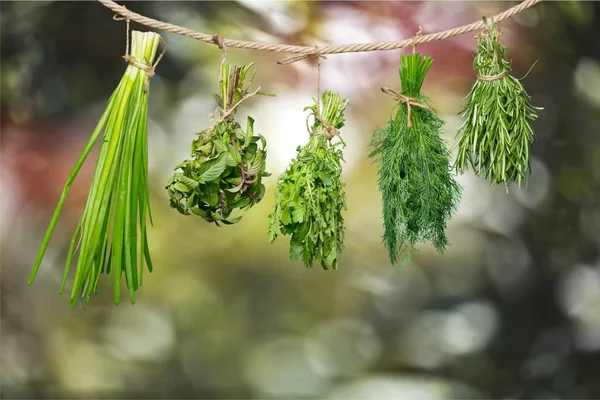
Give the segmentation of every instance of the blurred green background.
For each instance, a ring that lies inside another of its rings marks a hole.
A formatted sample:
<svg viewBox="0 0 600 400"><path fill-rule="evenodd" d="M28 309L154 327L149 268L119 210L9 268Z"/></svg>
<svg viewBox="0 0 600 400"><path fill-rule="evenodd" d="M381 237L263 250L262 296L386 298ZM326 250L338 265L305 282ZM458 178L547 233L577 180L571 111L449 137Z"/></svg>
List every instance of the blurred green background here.
<svg viewBox="0 0 600 400"><path fill-rule="evenodd" d="M84 203L94 164L88 161L75 184L34 286L25 285L31 266L66 177L124 71L125 23L112 21L112 13L95 2L0 2L1 50L1 398L296 398L315 399L600 398L600 2L545 2L501 24L517 78L524 75L536 60L540 60L523 82L536 106L545 107L536 123L532 171L528 189L493 187L471 174L458 177L465 190L460 209L447 228L452 245L442 257L423 244L409 265L392 269L380 239L382 231L375 168L367 158L369 136L388 119L394 103L378 89L382 86L398 88L398 51L328 56L323 62L322 87L351 100L342 136L347 143L345 173L348 200L346 249L338 271L327 272L289 261L286 238L267 244L267 217L273 206L274 182L307 138L304 108L316 94L316 64L310 59L283 67L275 63L287 55L231 49L228 57L235 63L257 62L257 84L278 97L252 98L241 107L238 117L254 116L256 130L268 138L268 178L266 199L247 213L238 225L220 228L170 210L164 186L175 165L187 157L194 134L207 126L217 85L219 49L187 38L164 33L169 48L151 83L149 134L152 205L156 223L149 233L155 270L138 293L136 305L113 306L111 290L101 290L88 307L69 308L67 298L57 295L68 243ZM249 2L122 2L136 12L224 37L308 45L391 40L410 37L422 26L424 34L457 26L503 11L515 2ZM436 60L423 89L447 123L444 135L451 146L461 121L457 115L474 77L471 65L475 47L474 33L417 47Z"/></svg>

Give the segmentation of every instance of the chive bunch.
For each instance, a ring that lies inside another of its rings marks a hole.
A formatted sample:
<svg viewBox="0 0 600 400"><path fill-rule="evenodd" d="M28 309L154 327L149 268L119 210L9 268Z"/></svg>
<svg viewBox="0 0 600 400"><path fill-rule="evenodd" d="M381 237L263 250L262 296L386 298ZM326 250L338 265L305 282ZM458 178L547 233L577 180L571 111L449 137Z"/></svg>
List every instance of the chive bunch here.
<svg viewBox="0 0 600 400"><path fill-rule="evenodd" d="M29 279L29 285L33 283L72 183L98 138L103 135L99 154L86 204L71 241L59 294L64 291L74 253L79 249L74 278L70 294L70 304L74 305L78 296L88 305L91 293L98 293L100 274L106 274L113 283L115 304L119 304L121 291L121 277L125 274L125 283L131 303L135 303L135 292L143 283L144 264L152 271L146 231L146 220L151 218L148 183L147 119L148 109L147 71L139 67L140 63L150 67L154 61L161 36L156 33L132 31L130 62L117 88L108 101L108 105L68 178L42 243Z"/></svg>
<svg viewBox="0 0 600 400"><path fill-rule="evenodd" d="M466 118L458 133L458 152L455 167L458 172L462 173L470 166L476 175L486 177L491 185L503 183L507 188L511 182L515 182L520 186L522 181L527 179L530 172L530 153L534 137L530 122L537 118L537 108L531 105L531 99L518 79L510 75L511 63L506 56L507 48L500 43L501 32L495 24L488 22L486 28L479 34L477 51L473 65L478 75L467 97L468 101L460 115Z"/></svg>

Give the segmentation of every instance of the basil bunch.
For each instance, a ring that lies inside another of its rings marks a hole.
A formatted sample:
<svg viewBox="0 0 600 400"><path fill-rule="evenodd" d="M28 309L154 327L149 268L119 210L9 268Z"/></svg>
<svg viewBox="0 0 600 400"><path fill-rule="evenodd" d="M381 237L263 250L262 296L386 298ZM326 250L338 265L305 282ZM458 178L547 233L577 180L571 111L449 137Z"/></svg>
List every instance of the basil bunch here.
<svg viewBox="0 0 600 400"><path fill-rule="evenodd" d="M238 222L242 217L228 218L235 209L247 210L264 198L265 188L261 178L271 175L265 171L266 163L266 141L263 135L254 135L254 120L248 117L247 126L245 133L240 124L233 119L237 105L252 94L248 91L252 78L247 81L248 73L254 64L239 67L224 62L221 69L220 94L215 96L221 115L216 125L201 132L192 143L192 159L184 161L175 167L176 172L168 181L166 187L170 200L170 206L185 215L193 213L218 226L222 223L228 225Z"/></svg>

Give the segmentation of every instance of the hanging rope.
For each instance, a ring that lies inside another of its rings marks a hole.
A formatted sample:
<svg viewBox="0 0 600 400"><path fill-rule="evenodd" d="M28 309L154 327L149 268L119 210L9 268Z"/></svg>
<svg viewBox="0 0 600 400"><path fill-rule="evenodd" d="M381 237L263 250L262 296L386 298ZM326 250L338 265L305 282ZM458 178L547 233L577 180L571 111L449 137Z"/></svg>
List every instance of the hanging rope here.
<svg viewBox="0 0 600 400"><path fill-rule="evenodd" d="M405 40L395 41L321 46L317 48L318 55L380 51L386 51L415 46L420 44L444 39L483 29L486 23L482 20L470 24L439 32L417 36ZM149 27L167 32L181 35L211 44L215 44L213 35L206 34L198 31L150 18L131 11L125 7L111 0L97 0L103 5L126 19ZM278 62L282 64L288 64L309 57L315 56L315 47L290 45L251 41L246 41L230 39L222 39L222 44L230 48L238 48L297 54ZM519 4L490 18L491 22L496 23L508 19L543 0L525 0Z"/></svg>

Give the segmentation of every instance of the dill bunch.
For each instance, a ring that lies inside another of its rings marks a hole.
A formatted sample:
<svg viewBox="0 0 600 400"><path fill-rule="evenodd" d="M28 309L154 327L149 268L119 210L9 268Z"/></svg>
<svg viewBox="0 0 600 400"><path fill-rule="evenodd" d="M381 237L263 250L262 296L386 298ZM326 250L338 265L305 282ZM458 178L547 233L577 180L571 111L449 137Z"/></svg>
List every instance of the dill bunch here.
<svg viewBox="0 0 600 400"><path fill-rule="evenodd" d="M370 143L372 150L370 157L379 163L378 182L382 200L382 211L384 232L383 241L388 251L391 262L395 265L410 258L410 253L417 242L430 241L437 250L442 252L449 242L445 233L446 225L456 208L461 194L461 188L452 175L450 164L450 153L440 135L443 122L429 105L429 99L420 93L424 79L433 62L433 58L417 54L400 56L400 75L402 90L399 100L386 127L376 130ZM412 105L410 112L408 103Z"/></svg>
<svg viewBox="0 0 600 400"><path fill-rule="evenodd" d="M148 72L130 63L117 88L108 101L108 105L68 178L36 258L28 283L33 283L72 183L97 140L103 134L99 154L86 204L71 241L59 294L63 293L68 277L72 259L78 248L79 254L70 295L71 307L75 304L77 297L81 298L84 304L89 304L91 293L98 293L100 274L106 274L113 283L115 305L120 303L121 282L123 274L131 303L135 303L135 293L143 283L144 263L152 273L152 266L148 246L146 230L147 218L152 222L150 207L148 183L147 119L148 113ZM157 33L132 31L131 56L137 65L144 63L149 68L154 60L161 38Z"/></svg>
<svg viewBox="0 0 600 400"><path fill-rule="evenodd" d="M248 116L246 132L234 118L236 107L246 98L258 92L249 93L249 88L253 80L247 76L254 64L238 67L225 62L221 66L220 92L215 96L221 115L217 123L212 127L202 131L192 143L192 159L184 161L175 167L176 171L167 183L166 188L169 194L171 207L185 215L192 213L201 217L208 222L230 225L239 221L242 217L228 218L235 209L247 210L264 198L265 188L261 179L271 175L265 171L266 163L266 141L263 135L254 135L254 120Z"/></svg>
<svg viewBox="0 0 600 400"><path fill-rule="evenodd" d="M479 34L477 50L473 65L478 75L467 97L467 104L459 114L466 119L457 133L458 143L458 152L455 164L456 171L462 173L470 166L476 175L486 177L491 185L503 183L507 189L510 182L515 182L520 186L522 181L527 179L530 172L530 154L534 136L530 123L537 118L537 111L542 109L531 106L531 99L518 79L510 75L511 63L506 56L507 48L500 43L501 32L496 24L488 23L485 29Z"/></svg>
<svg viewBox="0 0 600 400"><path fill-rule="evenodd" d="M324 270L337 269L339 257L344 247L345 231L342 209L346 210L346 199L343 183L341 179L344 142L340 141L333 143L331 139L344 124L344 111L348 103L337 94L327 91L322 94L320 113L316 103L321 99L314 99L315 104L304 109L312 111L315 116L311 137L305 146L297 148L298 154L283 174L278 178L275 196L275 209L269 216L269 242L273 243L278 236L290 234L290 244L289 255L292 260L301 259L307 268L318 262Z"/></svg>

